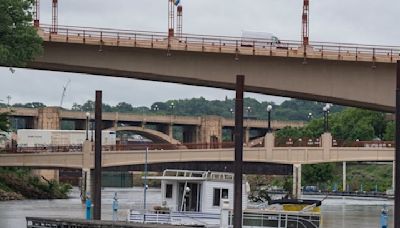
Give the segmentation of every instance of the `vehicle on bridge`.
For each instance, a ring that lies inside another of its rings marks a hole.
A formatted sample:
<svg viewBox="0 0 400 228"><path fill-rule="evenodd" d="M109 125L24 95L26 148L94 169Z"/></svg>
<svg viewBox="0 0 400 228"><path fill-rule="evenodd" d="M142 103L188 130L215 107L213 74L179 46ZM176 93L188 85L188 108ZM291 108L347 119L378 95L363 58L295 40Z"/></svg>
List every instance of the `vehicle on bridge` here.
<svg viewBox="0 0 400 228"><path fill-rule="evenodd" d="M197 225L205 227L232 227L233 216L234 186L234 174L223 172L176 170L165 170L162 176L152 176L146 178L161 181L161 206L156 206L151 210L130 210L127 220L131 222L141 222L161 224L186 225ZM287 228L291 227L308 228L313 228L320 227L320 222L321 218L319 208L321 201L285 200L272 201L272 205L263 205L263 207L251 207L247 202L250 187L245 178L242 185L243 193L242 198L243 210L243 227L267 227L272 228L276 227Z"/></svg>
<svg viewBox="0 0 400 228"><path fill-rule="evenodd" d="M88 133L88 139L91 139L94 132L82 130L48 130L26 129L18 129L17 132L17 148L49 147L54 145L59 146L81 146L86 139L86 133ZM108 146L112 146L116 144L116 131L104 130L102 132L102 145Z"/></svg>
<svg viewBox="0 0 400 228"><path fill-rule="evenodd" d="M252 31L242 30L241 42L241 46L244 47L271 47L269 46L280 48L284 48L284 47L278 37L271 33L266 32Z"/></svg>

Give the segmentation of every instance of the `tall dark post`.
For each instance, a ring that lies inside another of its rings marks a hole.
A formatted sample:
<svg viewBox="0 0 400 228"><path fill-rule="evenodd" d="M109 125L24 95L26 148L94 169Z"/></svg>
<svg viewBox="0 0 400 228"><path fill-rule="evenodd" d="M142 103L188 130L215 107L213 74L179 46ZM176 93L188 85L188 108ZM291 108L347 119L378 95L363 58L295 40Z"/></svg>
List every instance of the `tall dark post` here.
<svg viewBox="0 0 400 228"><path fill-rule="evenodd" d="M102 143L101 137L102 125L102 91L96 91L95 112L95 169L94 171L95 175L94 180L95 178L94 189L94 209L93 216L94 220L101 220L101 182L102 166L101 168L102 160L102 147L101 149Z"/></svg>
<svg viewBox="0 0 400 228"><path fill-rule="evenodd" d="M236 82L236 89L235 112L235 150L234 173L234 220L233 222L234 228L242 228L242 185L243 179L242 181L243 165L243 104L244 82L244 75L237 75Z"/></svg>
<svg viewBox="0 0 400 228"><path fill-rule="evenodd" d="M397 64L397 70L396 103L396 118L395 116L396 124L396 140L395 138L396 147L395 152L396 150L395 159L395 200L394 221L394 227L396 228L400 228L400 215L399 217L400 209L400 62L398 59Z"/></svg>

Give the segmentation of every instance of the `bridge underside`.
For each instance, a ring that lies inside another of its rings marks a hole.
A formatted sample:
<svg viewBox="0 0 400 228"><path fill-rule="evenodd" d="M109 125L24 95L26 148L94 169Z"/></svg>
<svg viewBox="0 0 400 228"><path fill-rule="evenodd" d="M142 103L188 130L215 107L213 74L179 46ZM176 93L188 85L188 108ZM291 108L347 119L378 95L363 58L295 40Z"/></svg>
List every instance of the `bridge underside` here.
<svg viewBox="0 0 400 228"><path fill-rule="evenodd" d="M229 172L233 172L233 162L169 162L167 163L156 163L148 164L148 171L153 172L161 172L167 169L197 170L202 171L206 171ZM244 174L274 175L292 175L293 169L292 165L272 163L252 162L244 162L243 171ZM144 171L144 164L138 164L136 165L119 166L107 167L103 167L103 171ZM41 169L65 169L65 167L58 167L34 166L36 167L23 166L24 168ZM77 168L67 168L73 170Z"/></svg>
<svg viewBox="0 0 400 228"><path fill-rule="evenodd" d="M44 42L44 55L28 65L29 68L47 70L82 73L160 81L233 89L235 85L235 75L240 74L246 75L246 91L274 95L321 101L393 112L395 104L395 64L307 59L307 64L303 64L303 59L296 58L250 56L241 56L236 60L234 54L228 54L174 51L168 57L165 50L103 46L99 52L99 46L94 45L48 42Z"/></svg>
<svg viewBox="0 0 400 228"><path fill-rule="evenodd" d="M161 172L167 169L195 170L206 171L230 172L234 172L233 167L233 162L173 162L169 163L158 163L148 164L148 171ZM292 175L292 165L280 164L272 163L250 162L244 162L243 170L244 174L274 175ZM134 165L115 167L110 167L103 169L109 171L119 171L123 170L132 171L143 171L145 166L141 164L139 165Z"/></svg>

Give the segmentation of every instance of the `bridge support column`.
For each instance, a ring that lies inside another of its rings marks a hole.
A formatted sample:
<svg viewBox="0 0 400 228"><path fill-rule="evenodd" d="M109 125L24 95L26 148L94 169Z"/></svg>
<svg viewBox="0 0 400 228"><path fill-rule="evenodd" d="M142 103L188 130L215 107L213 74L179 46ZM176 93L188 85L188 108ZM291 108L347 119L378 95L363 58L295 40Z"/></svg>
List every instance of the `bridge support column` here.
<svg viewBox="0 0 400 228"><path fill-rule="evenodd" d="M294 164L293 167L293 198L295 199L299 199L301 196L301 177L302 179L301 172L301 164Z"/></svg>
<svg viewBox="0 0 400 228"><path fill-rule="evenodd" d="M346 176L347 167L347 163L345 162L343 162L342 169L343 169L342 182L342 191L345 192L347 191L347 176L346 178L347 174Z"/></svg>
<svg viewBox="0 0 400 228"><path fill-rule="evenodd" d="M247 145L249 143L250 139L250 128L246 127L244 130L244 143Z"/></svg>
<svg viewBox="0 0 400 228"><path fill-rule="evenodd" d="M265 135L264 144L266 150L266 154L265 156L267 161L272 160L272 151L275 145L275 135L272 133L268 133Z"/></svg>
<svg viewBox="0 0 400 228"><path fill-rule="evenodd" d="M47 129L56 130L60 129L60 109L57 107L47 107L45 108L40 108L38 111L38 129Z"/></svg>
<svg viewBox="0 0 400 228"><path fill-rule="evenodd" d="M396 170L396 164L394 160L392 166L393 167L392 170L392 189L394 192L396 185L396 174L395 176Z"/></svg>
<svg viewBox="0 0 400 228"><path fill-rule="evenodd" d="M321 137L321 141L323 149L323 157L325 161L329 161L330 157L330 151L332 147L332 137L331 133L327 132L324 132Z"/></svg>

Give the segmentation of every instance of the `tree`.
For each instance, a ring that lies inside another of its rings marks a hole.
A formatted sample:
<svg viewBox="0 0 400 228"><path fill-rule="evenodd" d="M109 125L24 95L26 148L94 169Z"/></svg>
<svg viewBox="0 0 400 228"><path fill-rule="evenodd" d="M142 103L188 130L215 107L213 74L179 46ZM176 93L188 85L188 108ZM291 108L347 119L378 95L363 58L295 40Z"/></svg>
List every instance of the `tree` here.
<svg viewBox="0 0 400 228"><path fill-rule="evenodd" d="M333 172L335 165L331 163L326 163L322 164L303 165L302 176L304 185L315 185L320 186L320 184L325 183L333 179Z"/></svg>
<svg viewBox="0 0 400 228"><path fill-rule="evenodd" d="M20 67L24 66L28 61L32 61L38 55L42 53L42 40L38 35L36 30L32 25L32 14L31 12L33 4L33 0L0 0L0 23L1 21L0 30L0 65L7 66L15 66Z"/></svg>
<svg viewBox="0 0 400 228"><path fill-rule="evenodd" d="M0 113L0 131L8 131L9 129L8 113L4 112L6 113Z"/></svg>

